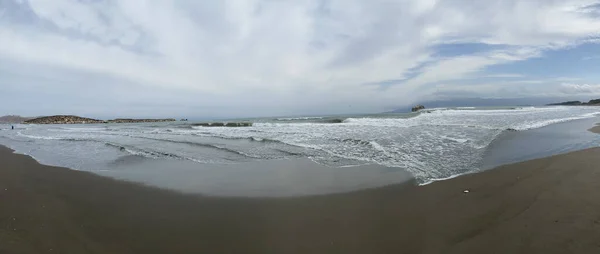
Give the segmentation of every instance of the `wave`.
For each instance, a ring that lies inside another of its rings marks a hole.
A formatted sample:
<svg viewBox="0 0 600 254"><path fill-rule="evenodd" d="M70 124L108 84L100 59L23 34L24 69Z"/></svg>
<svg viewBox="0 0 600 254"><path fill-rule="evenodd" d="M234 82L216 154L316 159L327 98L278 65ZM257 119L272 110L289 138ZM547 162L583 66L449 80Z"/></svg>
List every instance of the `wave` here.
<svg viewBox="0 0 600 254"><path fill-rule="evenodd" d="M319 119L323 119L323 117L291 117L287 118L277 118L274 120L279 121L287 121L302 120L306 120Z"/></svg>
<svg viewBox="0 0 600 254"><path fill-rule="evenodd" d="M549 125L566 122L577 120L592 118L600 115L600 111L596 113L590 113L578 116L554 119L547 120L536 122L521 124L508 129L512 130L521 131L535 129L544 127Z"/></svg>
<svg viewBox="0 0 600 254"><path fill-rule="evenodd" d="M318 120L314 122L316 123L342 123L347 119L340 118L337 118L333 119L328 119Z"/></svg>
<svg viewBox="0 0 600 254"><path fill-rule="evenodd" d="M279 140L261 137L252 136L248 137L240 137L230 136L220 135L215 133L205 132L200 132L198 133L191 133L191 135L195 136L206 137L222 139L229 140L246 140L254 142L270 143L274 143L289 144Z"/></svg>
<svg viewBox="0 0 600 254"><path fill-rule="evenodd" d="M70 138L62 137L42 136L30 135L19 133L16 134L19 136L20 136L32 139L47 140L65 141L80 142L103 142L97 140L85 138Z"/></svg>
<svg viewBox="0 0 600 254"><path fill-rule="evenodd" d="M387 153L387 152L383 146L378 143L374 141L369 141L369 145L375 149L385 153Z"/></svg>
<svg viewBox="0 0 600 254"><path fill-rule="evenodd" d="M347 139L333 139L340 142L353 144L358 145L362 145L367 146L365 145L370 145L370 141L363 140L359 139L349 138L345 138Z"/></svg>
<svg viewBox="0 0 600 254"><path fill-rule="evenodd" d="M332 117L300 117L296 118L280 118L274 119L275 123L271 122L271 123L267 122L261 123L264 124L277 124L278 121L281 124L302 124L311 123L324 124L343 123L346 118ZM253 126L260 126L260 123L258 123Z"/></svg>
<svg viewBox="0 0 600 254"><path fill-rule="evenodd" d="M58 130L70 132L89 132L100 131L104 131L108 129L107 127L67 127L59 127Z"/></svg>
<svg viewBox="0 0 600 254"><path fill-rule="evenodd" d="M348 118L343 122L352 125L386 127L411 127L428 126L451 127L459 127L476 128L494 130L500 130L521 131L539 128L558 123L584 119L600 116L600 112L596 112L594 113L588 113L577 116L572 116L554 119L541 120L506 126L494 126L493 124L485 125L480 125L469 123L454 123L450 122L446 123L435 123L441 115L429 114L422 114L413 118ZM442 113L438 112L444 116L455 114L465 117L469 117L469 114L463 112L471 110L451 110L449 109ZM476 110L479 114L487 117L491 114L503 113L507 110ZM548 110L545 108L531 108L535 111L542 110Z"/></svg>
<svg viewBox="0 0 600 254"><path fill-rule="evenodd" d="M439 136L443 139L458 143L465 143L469 141L469 139L457 138L447 136L443 135Z"/></svg>
<svg viewBox="0 0 600 254"><path fill-rule="evenodd" d="M285 150L281 149L272 149L279 152L280 152L289 156L302 156L306 154L300 153L298 153Z"/></svg>
<svg viewBox="0 0 600 254"><path fill-rule="evenodd" d="M32 135L24 134L20 131L19 132L18 130L17 135L20 136L27 138L34 139L51 140L58 140L62 139L61 137L43 136Z"/></svg>
<svg viewBox="0 0 600 254"><path fill-rule="evenodd" d="M255 156L239 151L222 146L206 143L202 143L187 141L183 141L167 139L162 139L146 137L136 137L139 138L158 141L165 142L181 144L184 144L192 146L204 147L223 151L236 154L239 155L250 158L260 158Z"/></svg>
<svg viewBox="0 0 600 254"><path fill-rule="evenodd" d="M143 149L131 146L123 145L109 142L105 142L106 146L113 147L121 151L126 152L132 155L140 156L148 158L156 159L163 158L167 158L183 160L188 160L196 162L205 163L203 161L193 158L182 156L176 154L158 151L146 149Z"/></svg>

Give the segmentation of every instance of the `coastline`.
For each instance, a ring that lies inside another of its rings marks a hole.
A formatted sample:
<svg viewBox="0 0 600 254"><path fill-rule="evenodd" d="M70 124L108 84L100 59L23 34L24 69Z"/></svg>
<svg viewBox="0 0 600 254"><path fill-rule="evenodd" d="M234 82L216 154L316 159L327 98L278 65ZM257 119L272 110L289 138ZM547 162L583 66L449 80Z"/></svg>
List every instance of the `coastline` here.
<svg viewBox="0 0 600 254"><path fill-rule="evenodd" d="M3 205L0 209L0 253L25 253L55 252L62 253L197 253L202 252L261 253L485 253L491 249L501 253L597 253L600 249L600 220L597 216L600 194L595 191L600 179L597 167L600 163L600 147L502 166L495 169L420 186L414 184L399 184L341 194L288 198L222 198L188 195L108 178L86 172L41 165L28 156L15 154L8 148L0 147L0 197Z"/></svg>

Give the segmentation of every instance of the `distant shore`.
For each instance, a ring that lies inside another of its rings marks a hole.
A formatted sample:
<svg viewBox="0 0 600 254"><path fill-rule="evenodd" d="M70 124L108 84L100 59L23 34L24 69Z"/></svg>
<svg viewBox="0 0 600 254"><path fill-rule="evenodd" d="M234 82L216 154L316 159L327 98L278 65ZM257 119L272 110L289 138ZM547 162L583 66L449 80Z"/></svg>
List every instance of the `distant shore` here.
<svg viewBox="0 0 600 254"><path fill-rule="evenodd" d="M600 106L600 99L594 99L587 102L577 101L567 101L563 102L555 103L548 104L548 106Z"/></svg>
<svg viewBox="0 0 600 254"><path fill-rule="evenodd" d="M600 179L597 169L600 164L600 148L596 148L504 166L492 170L418 187L414 184L402 184L342 194L291 198L216 198L182 194L115 180L80 171L41 165L28 156L13 154L11 150L0 146L0 200L0 253L310 253L488 253L491 249L498 253L600 253L600 221L596 212L600 210L600 194L597 190Z"/></svg>
<svg viewBox="0 0 600 254"><path fill-rule="evenodd" d="M35 118L24 121L23 123L28 124L90 124L113 123L139 123L162 122L173 122L177 120L172 118L162 119L125 119L121 118L110 120L101 120L71 115L55 115L53 116L48 116Z"/></svg>

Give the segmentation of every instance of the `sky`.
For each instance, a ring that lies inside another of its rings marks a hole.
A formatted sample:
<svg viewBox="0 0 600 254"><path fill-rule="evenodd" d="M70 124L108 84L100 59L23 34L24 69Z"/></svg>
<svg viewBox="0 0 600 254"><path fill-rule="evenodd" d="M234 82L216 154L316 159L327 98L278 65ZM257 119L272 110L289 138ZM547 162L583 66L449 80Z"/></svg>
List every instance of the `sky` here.
<svg viewBox="0 0 600 254"><path fill-rule="evenodd" d="M600 95L600 0L370 0L202 0L0 0L0 114L42 115L57 114L74 114L99 117L228 117L379 112L427 101L463 98L562 98L585 99Z"/></svg>

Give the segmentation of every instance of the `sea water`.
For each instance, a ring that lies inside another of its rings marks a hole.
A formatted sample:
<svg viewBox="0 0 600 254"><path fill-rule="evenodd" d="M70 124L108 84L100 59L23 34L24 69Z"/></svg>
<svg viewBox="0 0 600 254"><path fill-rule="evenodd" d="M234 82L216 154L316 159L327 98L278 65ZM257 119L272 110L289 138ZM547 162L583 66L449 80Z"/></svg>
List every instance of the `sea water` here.
<svg viewBox="0 0 600 254"><path fill-rule="evenodd" d="M328 181L312 186L311 178L325 177L317 172L327 172L328 177L333 175L347 179L336 183L333 177L330 183L340 189L369 187L406 180L405 175L396 172L407 172L419 185L485 169L492 165L536 157L535 148L530 147L518 153L500 152L501 156L490 154L493 148L515 145L514 140L524 139L521 133L533 133L547 126L558 126L562 123L585 119L592 121L600 115L600 107L507 107L503 108L442 108L415 113L332 116L310 116L246 119L254 122L253 127L210 127L194 126L192 122L125 124L65 125L16 125L14 130L10 130L10 125L0 126L0 143L24 154L28 154L44 164L83 170L160 185L160 178L169 179L168 187L177 189L178 181L185 182L202 192L210 192L216 188L229 195L257 188L275 192L285 189L289 195L319 192L319 188L328 190ZM286 189L276 174L290 172L289 168L302 173L302 181L294 184L311 186L298 191ZM581 139L572 139L552 151L565 151L570 147L587 147L599 144L595 135ZM382 178L386 173L395 172L394 179ZM164 177L177 172L180 176L176 178ZM183 175L177 168L185 168ZM150 165L161 165L159 170ZM255 183L244 185L245 180Z"/></svg>

